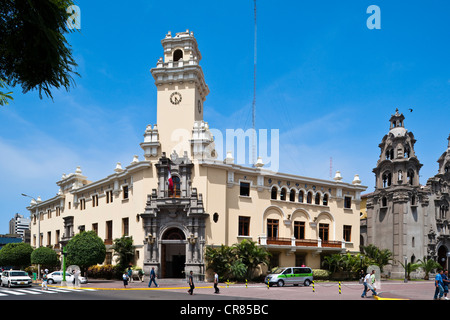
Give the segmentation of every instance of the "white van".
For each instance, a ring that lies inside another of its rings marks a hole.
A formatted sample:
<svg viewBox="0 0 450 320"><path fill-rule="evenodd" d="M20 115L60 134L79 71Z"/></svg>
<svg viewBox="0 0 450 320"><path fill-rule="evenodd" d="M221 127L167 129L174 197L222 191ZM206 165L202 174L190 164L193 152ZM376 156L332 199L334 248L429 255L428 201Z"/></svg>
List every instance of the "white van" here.
<svg viewBox="0 0 450 320"><path fill-rule="evenodd" d="M280 287L291 284L296 285L301 284L305 286L309 286L312 283L313 279L312 269L308 267L279 267L265 278L265 283L270 286L276 284Z"/></svg>

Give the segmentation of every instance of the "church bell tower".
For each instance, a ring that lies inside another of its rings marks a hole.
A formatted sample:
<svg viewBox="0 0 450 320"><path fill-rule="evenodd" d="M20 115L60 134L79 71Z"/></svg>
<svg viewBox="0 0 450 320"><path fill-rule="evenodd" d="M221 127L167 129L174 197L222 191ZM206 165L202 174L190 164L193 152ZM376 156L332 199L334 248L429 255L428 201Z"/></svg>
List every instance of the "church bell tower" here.
<svg viewBox="0 0 450 320"><path fill-rule="evenodd" d="M381 249L387 249L392 252L392 264L386 267L393 277L402 277L404 270L400 263L417 261L427 255L427 246L424 226L427 225L427 218L428 196L420 184L419 177L419 171L422 166L415 153L414 146L416 142L414 135L405 128L404 117L397 109L390 119L390 126L389 131L383 138L379 145L380 151L380 156L374 169L376 183L374 192L367 195L367 234L368 244L372 244Z"/></svg>

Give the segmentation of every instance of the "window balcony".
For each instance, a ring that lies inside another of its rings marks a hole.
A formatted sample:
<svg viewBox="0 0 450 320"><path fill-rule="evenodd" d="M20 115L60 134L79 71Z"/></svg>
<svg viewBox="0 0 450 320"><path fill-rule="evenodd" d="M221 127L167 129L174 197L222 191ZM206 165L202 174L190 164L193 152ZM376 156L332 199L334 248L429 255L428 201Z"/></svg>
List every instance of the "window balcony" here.
<svg viewBox="0 0 450 320"><path fill-rule="evenodd" d="M293 251L304 249L308 250L315 249L319 251L326 250L338 251L345 250L345 241L330 241L332 240L323 241L320 239L299 239L291 238L271 237L267 237L264 235L258 236L258 243L263 246L274 248L279 247L289 248Z"/></svg>

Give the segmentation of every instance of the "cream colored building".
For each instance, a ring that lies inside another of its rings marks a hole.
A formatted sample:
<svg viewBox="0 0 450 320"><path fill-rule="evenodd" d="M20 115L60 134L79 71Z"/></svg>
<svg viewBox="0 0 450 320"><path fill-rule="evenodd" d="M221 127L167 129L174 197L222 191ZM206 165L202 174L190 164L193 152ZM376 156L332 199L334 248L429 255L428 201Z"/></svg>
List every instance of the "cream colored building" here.
<svg viewBox="0 0 450 320"><path fill-rule="evenodd" d="M206 246L232 245L244 239L251 239L272 252L272 266L291 266L304 264L319 269L322 255L359 250L359 233L361 193L365 190L356 174L352 183L344 183L338 171L333 181L273 172L264 168L261 157L253 167L235 164L232 153L228 153L224 160L218 159L213 135L203 117L204 103L209 92L200 63L201 57L193 32L186 31L172 36L169 32L162 41L164 57L160 58L152 71L157 91L157 124L147 126L142 144L143 156L130 156L130 164L118 165L112 174L98 181L89 181L78 167L74 173L62 176L58 183L59 193L52 199L33 201L28 208L32 215L31 241L34 246L51 246L59 252L64 244L79 231L95 230L109 248L115 238L132 235L136 249L136 264L147 272L154 266L160 277L182 277L191 270L198 275L206 274L204 255ZM115 263L110 249L105 263ZM173 181L173 191L168 186L169 171Z"/></svg>

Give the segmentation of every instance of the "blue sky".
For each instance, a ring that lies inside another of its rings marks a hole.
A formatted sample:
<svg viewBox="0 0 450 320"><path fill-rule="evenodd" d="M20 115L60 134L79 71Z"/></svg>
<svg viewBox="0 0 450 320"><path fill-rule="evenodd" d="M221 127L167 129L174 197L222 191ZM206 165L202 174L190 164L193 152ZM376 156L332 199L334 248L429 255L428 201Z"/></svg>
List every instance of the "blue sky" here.
<svg viewBox="0 0 450 320"><path fill-rule="evenodd" d="M258 23L256 129L280 129L280 171L329 180L331 157L333 174L339 169L346 182L351 182L355 173L359 174L363 184L372 192L375 181L372 171L379 156L378 144L389 129L389 119L397 107L406 116L405 125L416 137L416 153L422 164L421 183L437 173L437 160L447 147L447 138L450 133L450 48L448 19L450 4L447 0L415 1L383 0L311 1L283 1L257 0ZM136 153L143 160L143 152L140 146L146 125L156 123L156 91L150 71L163 54L160 41L168 31L175 33L188 29L194 32L203 58L201 63L210 92L204 106L204 117L211 127L221 130L251 127L251 113L253 94L254 21L253 0L204 1L133 1L131 5L121 1L80 1L75 2L81 8L81 31L68 35L81 77L75 77L76 86L69 91L53 91L54 99L39 99L37 92L23 94L21 88L13 88L14 102L0 110L0 234L8 233L8 222L16 212L27 215L28 198L22 197L21 192L48 200L58 192L57 182L63 173L72 173L79 165L89 180L94 181L112 173L117 162L128 165ZM366 27L367 9L371 5L378 5L381 11L381 30L371 30Z"/></svg>

